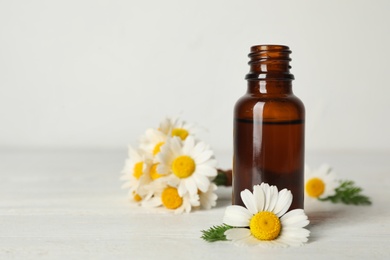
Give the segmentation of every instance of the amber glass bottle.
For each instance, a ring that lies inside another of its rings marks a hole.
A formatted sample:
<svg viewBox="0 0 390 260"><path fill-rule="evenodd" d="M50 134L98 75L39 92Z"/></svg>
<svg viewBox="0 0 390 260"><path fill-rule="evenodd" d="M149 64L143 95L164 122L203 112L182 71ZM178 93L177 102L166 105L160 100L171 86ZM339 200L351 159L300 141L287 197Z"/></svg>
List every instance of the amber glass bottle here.
<svg viewBox="0 0 390 260"><path fill-rule="evenodd" d="M234 113L234 147L233 170L233 204L244 205L239 194L244 189L252 190L253 185L264 182L277 186L279 190L286 188L292 191L293 201L290 209L303 208L304 186L304 125L305 115L304 104L292 93L292 81L294 77L290 72L290 47L279 45L259 45L252 47L249 56L250 72L245 76L248 83L247 93L236 102Z"/></svg>

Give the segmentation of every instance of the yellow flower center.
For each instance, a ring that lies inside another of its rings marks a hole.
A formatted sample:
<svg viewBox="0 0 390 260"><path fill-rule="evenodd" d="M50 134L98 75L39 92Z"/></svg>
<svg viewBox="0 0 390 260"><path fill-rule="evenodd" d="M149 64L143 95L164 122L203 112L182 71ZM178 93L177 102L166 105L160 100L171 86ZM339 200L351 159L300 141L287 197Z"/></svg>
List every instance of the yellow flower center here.
<svg viewBox="0 0 390 260"><path fill-rule="evenodd" d="M194 161L191 157L184 155L182 156L180 156L175 159L172 164L172 170L175 175L180 178L186 178L192 175L195 170L196 166Z"/></svg>
<svg viewBox="0 0 390 260"><path fill-rule="evenodd" d="M160 142L156 144L153 150L153 155L155 155L160 152L160 150L161 146L165 143L164 142Z"/></svg>
<svg viewBox="0 0 390 260"><path fill-rule="evenodd" d="M250 230L253 236L260 240L273 240L278 237L281 231L281 224L279 219L274 213L266 211L262 211L253 216L250 221Z"/></svg>
<svg viewBox="0 0 390 260"><path fill-rule="evenodd" d="M133 176L137 179L139 179L143 173L143 162L139 162L135 164L133 170Z"/></svg>
<svg viewBox="0 0 390 260"><path fill-rule="evenodd" d="M162 198L162 203L166 208L171 209L176 209L182 205L183 201L183 200L179 195L177 189L172 187L167 187L162 193L161 200Z"/></svg>
<svg viewBox="0 0 390 260"><path fill-rule="evenodd" d="M150 176L152 180L155 180L163 176L164 175L159 174L157 171L157 169L158 163L155 163L155 165L154 163L150 169Z"/></svg>
<svg viewBox="0 0 390 260"><path fill-rule="evenodd" d="M186 138L189 134L187 130L182 128L174 128L172 131L171 135L174 136L180 137L182 139L180 140L185 140Z"/></svg>
<svg viewBox="0 0 390 260"><path fill-rule="evenodd" d="M139 194L135 193L134 192L133 199L138 202L142 200L142 198Z"/></svg>
<svg viewBox="0 0 390 260"><path fill-rule="evenodd" d="M311 197L317 198L322 195L325 190L325 183L319 178L312 178L308 181L307 182L305 188L308 195Z"/></svg>

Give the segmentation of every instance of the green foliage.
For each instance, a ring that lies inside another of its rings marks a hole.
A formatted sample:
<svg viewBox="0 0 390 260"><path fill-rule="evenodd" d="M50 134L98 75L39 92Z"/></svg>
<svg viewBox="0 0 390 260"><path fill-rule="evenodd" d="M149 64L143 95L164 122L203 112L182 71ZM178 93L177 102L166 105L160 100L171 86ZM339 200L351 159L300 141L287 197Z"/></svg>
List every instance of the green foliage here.
<svg viewBox="0 0 390 260"><path fill-rule="evenodd" d="M330 201L333 203L340 203L358 205L370 205L371 203L370 198L362 194L361 195L362 189L359 187L355 186L354 182L352 181L347 180L345 181L341 181L339 187L335 188L336 193L335 195L320 199L318 200L325 201Z"/></svg>
<svg viewBox="0 0 390 260"><path fill-rule="evenodd" d="M215 179L212 181L218 186L226 186L228 181L228 180L227 176L225 172L219 169L218 170L217 175Z"/></svg>
<svg viewBox="0 0 390 260"><path fill-rule="evenodd" d="M200 231L204 234L200 237L203 239L208 242L222 241L226 241L227 240L225 235L224 234L225 231L234 227L224 224L223 225L215 226L212 227L207 230L204 230Z"/></svg>

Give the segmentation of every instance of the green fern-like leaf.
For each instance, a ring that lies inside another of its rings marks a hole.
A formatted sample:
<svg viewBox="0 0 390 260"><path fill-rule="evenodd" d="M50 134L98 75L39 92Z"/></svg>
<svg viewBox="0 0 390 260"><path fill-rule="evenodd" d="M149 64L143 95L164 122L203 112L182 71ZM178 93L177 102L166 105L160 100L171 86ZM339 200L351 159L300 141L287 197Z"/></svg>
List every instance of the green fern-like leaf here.
<svg viewBox="0 0 390 260"><path fill-rule="evenodd" d="M359 187L355 186L354 182L352 181L347 180L345 181L341 181L339 186L334 190L336 191L335 195L329 196L325 198L320 199L318 200L325 201L330 201L333 203L340 203L358 205L368 205L372 204L370 198L362 194L361 195L362 189Z"/></svg>
<svg viewBox="0 0 390 260"><path fill-rule="evenodd" d="M222 241L226 241L227 240L225 235L224 234L225 231L234 227L224 224L223 225L215 226L210 227L208 230L204 230L200 231L204 234L200 237L203 239L208 242Z"/></svg>

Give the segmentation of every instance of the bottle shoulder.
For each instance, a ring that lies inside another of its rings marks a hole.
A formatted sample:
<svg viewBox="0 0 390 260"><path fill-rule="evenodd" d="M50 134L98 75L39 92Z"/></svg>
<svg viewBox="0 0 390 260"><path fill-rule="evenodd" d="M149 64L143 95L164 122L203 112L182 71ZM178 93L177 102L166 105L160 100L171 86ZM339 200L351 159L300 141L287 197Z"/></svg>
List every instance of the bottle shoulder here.
<svg viewBox="0 0 390 260"><path fill-rule="evenodd" d="M286 95L272 95L274 96L266 95L254 95L246 94L239 99L235 104L234 113L236 118L244 118L251 119L255 116L260 116L264 118L268 118L278 120L304 120L305 114L305 110L303 102L299 98L292 94Z"/></svg>

